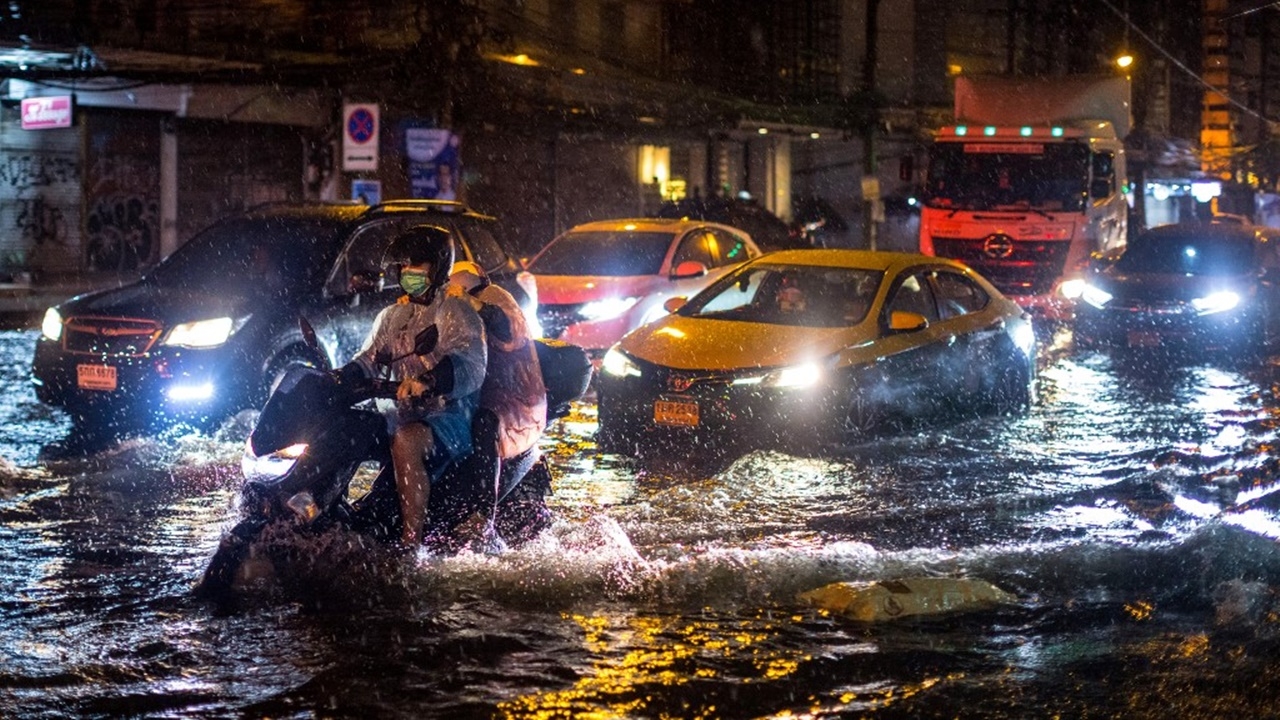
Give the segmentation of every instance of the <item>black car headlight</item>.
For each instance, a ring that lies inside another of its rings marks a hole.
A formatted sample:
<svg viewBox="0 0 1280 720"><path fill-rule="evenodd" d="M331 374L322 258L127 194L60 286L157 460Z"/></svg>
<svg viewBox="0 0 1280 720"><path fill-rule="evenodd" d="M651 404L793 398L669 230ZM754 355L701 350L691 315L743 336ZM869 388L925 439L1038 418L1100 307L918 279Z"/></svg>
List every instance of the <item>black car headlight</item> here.
<svg viewBox="0 0 1280 720"><path fill-rule="evenodd" d="M56 308L51 307L46 310L41 325L41 331L43 336L49 340L56 341L60 339L63 327L63 319Z"/></svg>
<svg viewBox="0 0 1280 720"><path fill-rule="evenodd" d="M178 346L192 348L203 348L216 347L225 343L233 333L243 325L247 318L237 321L230 317L221 317L178 324L171 329L163 344L169 346Z"/></svg>
<svg viewBox="0 0 1280 720"><path fill-rule="evenodd" d="M1193 299L1191 303L1196 312L1201 315L1215 314L1231 310L1240 304L1241 298L1238 293L1231 291L1218 291L1203 297Z"/></svg>

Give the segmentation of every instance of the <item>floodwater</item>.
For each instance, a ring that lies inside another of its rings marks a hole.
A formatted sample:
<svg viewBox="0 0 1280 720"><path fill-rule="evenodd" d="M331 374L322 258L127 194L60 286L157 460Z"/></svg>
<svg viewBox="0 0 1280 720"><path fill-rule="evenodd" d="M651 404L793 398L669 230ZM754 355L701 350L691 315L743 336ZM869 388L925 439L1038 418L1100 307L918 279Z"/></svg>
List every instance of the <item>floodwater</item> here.
<svg viewBox="0 0 1280 720"><path fill-rule="evenodd" d="M556 468L554 527L531 545L503 554L371 563L347 537L328 535L300 549L315 560L227 612L194 598L190 590L234 516L241 434L135 439L86 455L66 451L67 418L37 404L25 381L34 331L0 332L0 700L0 715L11 717L752 718L809 717L940 718L1199 718L1280 716L1280 437L1280 370L1273 361L1182 365L1071 352L1062 334L1042 352L1040 402L1027 416L977 419L865 441L819 456L757 451L707 467L655 464L595 452L593 407L585 403L546 440ZM837 581L888 581L922 577L984 580L1012 594L1012 602L965 612L864 622L804 605L797 594Z"/></svg>

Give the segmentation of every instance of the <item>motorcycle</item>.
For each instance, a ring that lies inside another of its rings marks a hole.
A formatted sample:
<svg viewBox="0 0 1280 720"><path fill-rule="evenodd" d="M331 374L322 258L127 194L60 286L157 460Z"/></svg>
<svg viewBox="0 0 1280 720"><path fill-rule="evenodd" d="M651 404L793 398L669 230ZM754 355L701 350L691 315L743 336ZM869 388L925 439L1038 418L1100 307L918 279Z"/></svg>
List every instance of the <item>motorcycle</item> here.
<svg viewBox="0 0 1280 720"><path fill-rule="evenodd" d="M373 406L377 398L394 398L398 382L382 379L350 383L327 371L299 366L285 374L267 400L248 439L242 463L243 480L239 505L241 519L223 538L195 590L201 596L219 599L231 596L255 541L270 527L285 522L292 531L317 534L338 526L366 535L386 545L399 541L401 524L400 508L390 456L390 440L384 416ZM487 524L488 539L500 546L517 546L533 538L551 523L545 499L552 489L549 467L536 446L518 456L499 462L495 449L479 447L445 468L429 468L432 478L422 542L432 551L446 555L460 550L465 540L458 528L475 519ZM547 393L547 424L569 414L571 403L585 395L593 368L583 348L556 340L539 339L534 341ZM355 499L348 499L354 477L373 468L377 474L366 493ZM427 354L436 342L430 328L417 338L414 353ZM305 319L299 321L307 343L318 349L315 333ZM379 365L387 368L396 358L376 358ZM477 412L477 424L494 418ZM487 430L477 426L477 438Z"/></svg>

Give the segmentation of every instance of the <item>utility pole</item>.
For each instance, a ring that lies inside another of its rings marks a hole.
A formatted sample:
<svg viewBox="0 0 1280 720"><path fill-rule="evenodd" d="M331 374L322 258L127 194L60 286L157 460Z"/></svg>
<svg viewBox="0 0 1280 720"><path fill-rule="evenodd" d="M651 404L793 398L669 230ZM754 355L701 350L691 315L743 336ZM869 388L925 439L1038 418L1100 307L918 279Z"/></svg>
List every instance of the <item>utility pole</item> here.
<svg viewBox="0 0 1280 720"><path fill-rule="evenodd" d="M864 235L870 250L877 250L877 224L880 213L880 193L877 174L876 137L879 121L878 94L876 90L876 80L878 21L879 0L866 0L865 32L866 38L863 72L863 95L866 101L875 105L866 115L862 129L864 158L864 173L862 183L862 192L864 201L863 216Z"/></svg>

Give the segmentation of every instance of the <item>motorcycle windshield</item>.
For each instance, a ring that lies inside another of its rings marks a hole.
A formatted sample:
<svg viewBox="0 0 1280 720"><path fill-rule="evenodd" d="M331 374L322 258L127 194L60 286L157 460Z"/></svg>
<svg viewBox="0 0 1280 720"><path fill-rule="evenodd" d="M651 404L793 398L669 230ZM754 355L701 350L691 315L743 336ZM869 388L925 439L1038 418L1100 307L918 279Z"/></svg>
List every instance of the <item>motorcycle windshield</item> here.
<svg viewBox="0 0 1280 720"><path fill-rule="evenodd" d="M329 374L313 368L298 367L290 370L282 379L265 404L249 439L252 452L257 456L277 451L295 444L306 442L311 427L330 410L335 392L335 382Z"/></svg>

